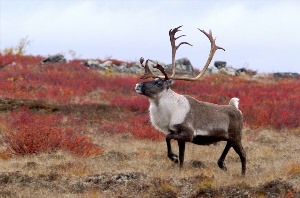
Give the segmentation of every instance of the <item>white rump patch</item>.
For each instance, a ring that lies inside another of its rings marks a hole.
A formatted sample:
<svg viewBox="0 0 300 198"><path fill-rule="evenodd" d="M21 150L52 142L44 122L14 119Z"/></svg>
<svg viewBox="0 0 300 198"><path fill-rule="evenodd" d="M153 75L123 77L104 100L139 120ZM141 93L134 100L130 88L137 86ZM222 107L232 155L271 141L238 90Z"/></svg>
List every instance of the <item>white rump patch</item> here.
<svg viewBox="0 0 300 198"><path fill-rule="evenodd" d="M229 105L231 105L237 108L238 109L239 102L239 98L234 97L234 98L231 99L229 103Z"/></svg>

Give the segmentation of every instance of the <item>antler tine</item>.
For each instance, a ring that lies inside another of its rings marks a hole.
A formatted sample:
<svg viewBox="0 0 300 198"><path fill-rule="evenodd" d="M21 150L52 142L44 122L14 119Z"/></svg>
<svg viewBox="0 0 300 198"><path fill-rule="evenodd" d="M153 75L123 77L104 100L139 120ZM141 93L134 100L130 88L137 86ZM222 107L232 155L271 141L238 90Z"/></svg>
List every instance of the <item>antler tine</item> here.
<svg viewBox="0 0 300 198"><path fill-rule="evenodd" d="M195 77L194 78L182 77L172 77L172 79L182 80L191 81L195 81L199 79L204 74L208 67L215 53L218 49L221 49L225 51L225 49L216 45L215 42L216 39L213 38L211 30L210 29L209 33L205 32L205 31L198 28L203 34L207 36L210 41L211 45L211 47L209 55L204 67L203 68L199 74Z"/></svg>
<svg viewBox="0 0 300 198"><path fill-rule="evenodd" d="M158 76L153 74L150 69L148 63L149 61L155 63L155 62L149 59L147 60L146 61L145 65L143 65L144 59L145 58L141 57L140 60L141 65L145 68L145 73L140 77L141 79L156 78L163 78L163 76ZM169 79L167 74L162 66L157 63L155 64L157 65L153 66L153 67L159 70L164 74L165 80L168 80Z"/></svg>
<svg viewBox="0 0 300 198"><path fill-rule="evenodd" d="M215 48L213 47L218 48L215 50L220 49L221 49L225 51L225 49L216 45L215 43L216 37L215 39L213 38L211 30L209 30L209 33L205 32L205 31L198 28L198 30L199 30L204 34L207 36L211 43L211 48Z"/></svg>
<svg viewBox="0 0 300 198"><path fill-rule="evenodd" d="M165 78L165 80L168 80L169 78L163 67L159 64L157 62L156 66L153 67L159 70L164 74Z"/></svg>
<svg viewBox="0 0 300 198"><path fill-rule="evenodd" d="M163 75L164 73L164 79L167 80L169 79L168 74L166 73L164 68L159 64L155 61L148 59L149 61L156 64L156 65L152 67L159 70L160 70ZM162 78L163 78L163 76L157 76L155 77Z"/></svg>
<svg viewBox="0 0 300 198"><path fill-rule="evenodd" d="M178 45L176 47L175 41L181 37L185 36L186 35L181 35L176 38L175 39L175 34L180 31L182 31L179 29L183 26L181 25L176 28L172 29L169 30L169 33L170 41L172 49L172 73L171 78L175 76L175 58L177 49L183 44L186 44L192 46L190 43L186 42L182 42Z"/></svg>
<svg viewBox="0 0 300 198"><path fill-rule="evenodd" d="M140 63L144 68L143 61L144 63L144 58L142 56L140 59Z"/></svg>
<svg viewBox="0 0 300 198"><path fill-rule="evenodd" d="M208 67L215 53L218 49L221 49L225 51L225 49L216 45L215 43L216 37L215 39L213 38L211 30L209 30L209 33L205 32L205 31L198 28L201 32L207 36L211 43L211 48L208 59L207 60L205 65L201 71L198 75L198 76L195 77L195 80L197 80L204 74Z"/></svg>
<svg viewBox="0 0 300 198"><path fill-rule="evenodd" d="M141 65L145 68L145 73L140 77L141 79L154 78L156 77L151 71L148 64L149 58L146 62L145 65L143 65L144 59L145 58L141 57L140 60Z"/></svg>

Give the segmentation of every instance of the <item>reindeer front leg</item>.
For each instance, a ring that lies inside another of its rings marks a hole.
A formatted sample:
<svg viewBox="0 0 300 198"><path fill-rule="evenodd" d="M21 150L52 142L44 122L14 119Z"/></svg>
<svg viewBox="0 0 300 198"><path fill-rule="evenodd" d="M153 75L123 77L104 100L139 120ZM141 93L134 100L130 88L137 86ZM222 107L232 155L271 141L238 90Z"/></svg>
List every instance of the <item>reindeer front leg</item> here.
<svg viewBox="0 0 300 198"><path fill-rule="evenodd" d="M175 131L177 132L172 131L166 136L166 140L168 152L168 156L173 162L177 163L179 162L181 168L183 166L184 158L185 146L185 142L191 142L193 138L192 132L186 128L181 127L183 126L178 126L175 128L181 129L179 132ZM171 143L171 139L177 140L179 149L179 158L178 160L178 156L172 152ZM184 129L186 130L181 130Z"/></svg>
<svg viewBox="0 0 300 198"><path fill-rule="evenodd" d="M178 139L179 153L179 157L180 167L184 166L183 165L184 160L185 146L185 141L179 141Z"/></svg>
<svg viewBox="0 0 300 198"><path fill-rule="evenodd" d="M173 139L171 135L172 134L168 134L166 137L167 148L167 152L168 158L172 161L176 163L178 163L178 156L172 152L171 143L171 139Z"/></svg>

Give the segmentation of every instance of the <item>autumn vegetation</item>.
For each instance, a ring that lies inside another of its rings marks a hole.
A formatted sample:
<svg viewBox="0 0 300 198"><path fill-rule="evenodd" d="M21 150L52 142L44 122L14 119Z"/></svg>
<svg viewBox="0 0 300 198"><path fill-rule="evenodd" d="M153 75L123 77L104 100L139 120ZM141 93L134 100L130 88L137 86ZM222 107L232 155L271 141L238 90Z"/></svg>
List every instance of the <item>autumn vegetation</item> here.
<svg viewBox="0 0 300 198"><path fill-rule="evenodd" d="M154 165L154 169L160 171L160 174L152 174L153 177L169 176L172 172L163 172L160 164L167 164L166 167L171 168L171 162L167 161L165 154L164 135L158 132L150 125L148 111L148 100L144 97L136 94L134 90L135 84L140 81L139 75L120 74L114 73L109 75L94 69L90 69L80 63L85 60L72 60L65 64L39 64L43 57L12 53L1 52L0 58L0 160L6 160L6 164L11 160L29 157L39 160L49 153L57 155L65 155L73 163L66 165L69 171L76 166L80 166L74 175L96 174L100 170L84 165L84 161L99 158L115 163L116 158L121 158L125 164L129 160L134 160L138 163L139 157L144 162ZM258 164L264 163L271 164L269 157L265 163L264 156L274 155L274 160L280 157L271 151L281 142L279 138L284 137L284 143L289 145L288 139L299 138L300 132L300 79L289 78L275 79L270 75L263 78L256 78L244 76L212 75L207 75L197 82L175 82L172 89L179 93L191 95L200 100L220 104L228 104L231 97L238 97L240 101L240 108L244 115L245 135L244 141L250 142L247 146L251 180L258 176L257 171L265 171L260 178L261 183L287 174L294 178L300 178L300 170L299 157L283 165L278 162L282 168L273 178L267 176L271 171L266 167ZM201 166L200 162L201 181L191 180L193 188L206 189L218 188L222 186L215 177L219 177L225 182L229 176L224 173L217 172L218 176L214 176L212 172L219 171L217 168L209 169L213 164ZM149 190L158 186L161 191L172 195L180 195L174 181L166 180L162 180L145 188ZM300 190L293 187L279 195L293 197ZM295 155L300 148L287 146L288 151L279 150L289 156ZM188 167L181 177L188 178L196 175ZM88 196L99 195L92 187L90 191L82 190ZM241 184L236 178L230 185L249 185L244 179ZM127 171L138 170L133 164L127 169L120 164L121 172L124 167ZM205 161L205 155L202 159L190 154L191 158ZM238 160L235 165L237 174L240 169ZM198 162L186 166L194 169ZM216 153L221 153L222 147L216 147ZM257 194L264 195L264 191L257 189ZM205 147L204 152L209 153L212 149ZM141 171L147 173L151 168L145 168ZM100 165L106 172L111 171L106 167ZM252 153L253 149L260 154L257 156ZM116 62L124 62L116 59L109 59ZM56 174L65 174L60 169ZM155 162L146 161L151 157ZM74 158L80 160L76 165ZM197 190L196 194L200 196L201 192ZM121 143L128 144L126 148ZM134 145L137 150L128 145ZM253 163L256 158L259 162ZM219 157L217 155L212 163ZM231 161L237 161L231 157ZM51 172L44 170L46 174ZM237 178L234 174L230 176ZM39 164L43 162L34 162Z"/></svg>

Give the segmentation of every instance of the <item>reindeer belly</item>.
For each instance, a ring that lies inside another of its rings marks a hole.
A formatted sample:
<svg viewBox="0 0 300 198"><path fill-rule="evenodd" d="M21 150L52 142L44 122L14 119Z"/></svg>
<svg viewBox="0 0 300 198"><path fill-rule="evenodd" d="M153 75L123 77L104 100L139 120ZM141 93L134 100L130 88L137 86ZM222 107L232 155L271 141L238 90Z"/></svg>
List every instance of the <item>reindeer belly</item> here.
<svg viewBox="0 0 300 198"><path fill-rule="evenodd" d="M226 141L228 138L228 134L226 130L221 129L207 130L208 131L200 130L199 129L195 131L192 143L200 145L209 145L215 143L219 141Z"/></svg>
<svg viewBox="0 0 300 198"><path fill-rule="evenodd" d="M225 141L227 138L220 136L210 136L196 135L198 136L194 136L194 139L193 137L192 143L200 145L208 145L221 141Z"/></svg>

